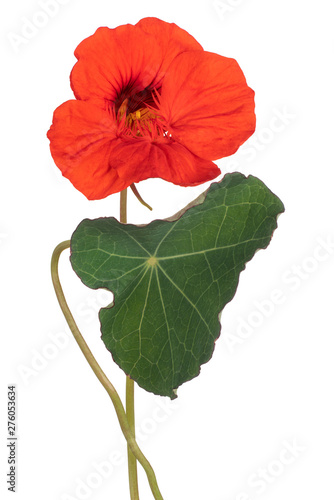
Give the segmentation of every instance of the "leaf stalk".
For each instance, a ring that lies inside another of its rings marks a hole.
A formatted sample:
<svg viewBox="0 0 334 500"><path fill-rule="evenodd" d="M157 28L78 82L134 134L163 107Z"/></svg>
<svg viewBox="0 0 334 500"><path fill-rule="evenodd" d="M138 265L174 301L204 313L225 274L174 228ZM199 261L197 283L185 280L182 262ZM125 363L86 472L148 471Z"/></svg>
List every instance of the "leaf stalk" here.
<svg viewBox="0 0 334 500"><path fill-rule="evenodd" d="M137 443L133 434L122 402L116 390L105 374L95 358L78 328L65 298L59 278L59 259L62 252L70 247L70 240L60 243L54 250L51 261L51 274L53 284L58 301L69 327L75 339L87 361L98 379L109 395L113 403L120 426L129 448L134 456L142 466L146 473L154 499L157 500L164 500L159 489L154 471L151 465L142 452Z"/></svg>

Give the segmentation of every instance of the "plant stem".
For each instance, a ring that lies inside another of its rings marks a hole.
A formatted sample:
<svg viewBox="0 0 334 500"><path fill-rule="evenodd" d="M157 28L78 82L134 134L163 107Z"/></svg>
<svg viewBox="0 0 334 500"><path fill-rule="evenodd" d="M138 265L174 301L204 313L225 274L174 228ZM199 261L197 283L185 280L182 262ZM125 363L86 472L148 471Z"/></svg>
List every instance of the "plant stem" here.
<svg viewBox="0 0 334 500"><path fill-rule="evenodd" d="M139 498L137 468L137 461L128 444L127 448L128 458L128 471L130 494L131 500L139 500ZM135 438L135 422L134 399L134 382L128 375L126 378L126 414L130 429ZM127 189L120 192L120 222L126 224L127 222Z"/></svg>
<svg viewBox="0 0 334 500"><path fill-rule="evenodd" d="M147 203L143 200L138 191L135 185L136 184L131 184L130 187L133 192L137 198L139 202L150 210L152 211L152 207Z"/></svg>
<svg viewBox="0 0 334 500"><path fill-rule="evenodd" d="M127 449L128 453L128 471L130 492L130 496L131 500L139 500L138 484L137 469L137 459L133 454L128 443ZM135 425L134 402L134 382L128 375L126 378L126 415L128 420L129 426L134 437L135 437Z"/></svg>
<svg viewBox="0 0 334 500"><path fill-rule="evenodd" d="M120 222L126 224L127 222L127 189L124 190L120 192Z"/></svg>
<svg viewBox="0 0 334 500"><path fill-rule="evenodd" d="M59 260L61 253L66 249L70 247L70 241L65 241L57 245L53 253L51 261L51 270L52 280L59 304L70 329L74 337L90 366L100 382L107 392L111 399L113 404L123 433L130 449L132 453L142 466L146 472L153 496L155 500L163 500L156 479L155 474L150 464L140 449L131 430L123 404L116 390L103 371L94 357L77 326L66 300L60 282L58 268Z"/></svg>

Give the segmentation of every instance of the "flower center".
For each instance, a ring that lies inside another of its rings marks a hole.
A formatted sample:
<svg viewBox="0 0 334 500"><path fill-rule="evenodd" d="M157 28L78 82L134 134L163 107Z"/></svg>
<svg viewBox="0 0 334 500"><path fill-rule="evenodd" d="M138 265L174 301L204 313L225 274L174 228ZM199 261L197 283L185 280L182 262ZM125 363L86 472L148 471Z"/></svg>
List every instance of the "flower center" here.
<svg viewBox="0 0 334 500"><path fill-rule="evenodd" d="M140 131L140 128L147 126L149 127L150 123L154 120L156 120L157 116L153 111L145 107L139 109L132 113L129 113L126 118L128 124L133 130L133 128L138 131Z"/></svg>
<svg viewBox="0 0 334 500"><path fill-rule="evenodd" d="M129 135L137 137L149 136L153 138L159 136L165 135L164 127L158 114L152 106L147 107L143 101L142 106L134 111L131 112L129 107L130 103L127 97L122 103L118 110L117 116L119 124L122 124L122 131L125 135Z"/></svg>

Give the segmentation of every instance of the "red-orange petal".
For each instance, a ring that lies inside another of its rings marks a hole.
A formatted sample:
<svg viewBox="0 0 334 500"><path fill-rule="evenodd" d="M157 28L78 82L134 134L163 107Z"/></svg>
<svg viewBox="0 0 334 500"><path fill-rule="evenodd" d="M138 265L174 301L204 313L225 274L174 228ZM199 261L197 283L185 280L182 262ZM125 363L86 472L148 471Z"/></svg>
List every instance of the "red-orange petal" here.
<svg viewBox="0 0 334 500"><path fill-rule="evenodd" d="M111 116L107 113L89 103L72 100L64 103L55 110L52 125L47 135L50 141L50 148L53 159L64 176L70 180L73 185L89 199L101 199L112 193L120 191L126 187L126 182L119 178L117 171L112 168L109 161L112 149L117 144L116 131L116 125Z"/></svg>
<svg viewBox="0 0 334 500"><path fill-rule="evenodd" d="M154 87L159 88L161 82L165 75L166 71L174 59L180 54L186 51L203 50L202 46L189 33L173 23L168 23L155 18L152 17L148 18L144 18L135 25L140 28L146 33L153 36L156 43L161 47L162 57L161 65L158 70L156 78L153 83Z"/></svg>
<svg viewBox="0 0 334 500"><path fill-rule="evenodd" d="M143 137L119 136L117 125L112 116L89 102L71 100L66 102L56 109L54 113L53 123L47 135L50 141L51 153L56 164L67 179L89 199L94 200L104 198L109 195L120 191L132 184L149 178L158 177L181 186L193 186L211 180L220 174L219 168L210 161L204 160L196 156L183 146L165 137L161 137L153 141L149 136Z"/></svg>
<svg viewBox="0 0 334 500"><path fill-rule="evenodd" d="M194 186L216 178L221 173L218 167L213 162L205 160L196 156L183 146L169 139L162 139L155 142L143 137L144 138L123 139L113 150L110 159L111 164L117 171L120 178L128 181L128 185L150 178L158 177L165 180L181 186Z"/></svg>
<svg viewBox="0 0 334 500"><path fill-rule="evenodd" d="M160 106L160 112L173 139L183 144L196 155L207 160L215 160L235 153L239 146L245 142L255 130L254 91L248 87L244 76L237 62L233 59L227 58L213 53L196 51L182 53L173 61L165 77L161 91Z"/></svg>
<svg viewBox="0 0 334 500"><path fill-rule="evenodd" d="M101 27L91 36L81 42L75 51L75 55L78 60L71 73L71 84L76 98L84 100L105 100L114 101L124 93L136 94L148 88L159 86L167 68L175 57L186 50L202 50L202 48L191 35L174 24L167 23L155 18L147 18L142 20L136 25L123 25L113 29Z"/></svg>

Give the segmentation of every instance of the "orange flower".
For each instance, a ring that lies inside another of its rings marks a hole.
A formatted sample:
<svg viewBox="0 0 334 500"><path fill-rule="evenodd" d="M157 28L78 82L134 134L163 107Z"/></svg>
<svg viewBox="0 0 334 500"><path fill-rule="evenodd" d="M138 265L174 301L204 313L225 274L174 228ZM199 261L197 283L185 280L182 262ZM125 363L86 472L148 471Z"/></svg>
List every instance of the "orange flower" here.
<svg viewBox="0 0 334 500"><path fill-rule="evenodd" d="M149 177L158 177L182 186L192 186L214 179L221 171L212 161L233 154L255 130L254 93L247 85L243 73L235 60L205 51L192 36L174 24L170 24L155 18L144 18L135 25L126 25L111 29L103 27L79 44L75 52L78 61L71 72L71 84L76 100L67 101L55 110L52 125L48 133L53 159L64 175L89 199L101 199Z"/></svg>

